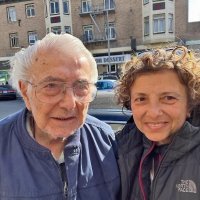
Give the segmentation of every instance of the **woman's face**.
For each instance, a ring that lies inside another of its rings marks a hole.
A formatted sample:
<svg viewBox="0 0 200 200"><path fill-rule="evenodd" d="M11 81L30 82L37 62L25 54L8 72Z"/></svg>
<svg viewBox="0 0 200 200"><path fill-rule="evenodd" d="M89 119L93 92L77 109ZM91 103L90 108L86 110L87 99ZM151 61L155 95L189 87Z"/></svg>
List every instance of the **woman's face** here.
<svg viewBox="0 0 200 200"><path fill-rule="evenodd" d="M182 126L185 121L188 114L188 106L186 90L185 86L181 84L177 74L175 72L168 70L163 71L145 74L139 75L134 82L131 87L131 107L135 123L138 128L149 140L157 142L159 144L165 144L170 142L170 137Z"/></svg>

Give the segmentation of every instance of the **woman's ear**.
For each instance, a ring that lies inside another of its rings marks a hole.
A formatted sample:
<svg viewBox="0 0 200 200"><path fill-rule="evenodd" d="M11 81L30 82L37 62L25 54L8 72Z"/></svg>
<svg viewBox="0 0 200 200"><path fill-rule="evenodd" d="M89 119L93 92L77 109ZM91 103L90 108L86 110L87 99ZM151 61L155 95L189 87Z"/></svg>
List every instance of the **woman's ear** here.
<svg viewBox="0 0 200 200"><path fill-rule="evenodd" d="M191 116L191 111L188 111L187 114L187 118L190 118Z"/></svg>
<svg viewBox="0 0 200 200"><path fill-rule="evenodd" d="M25 82L21 80L17 83L19 84L20 91L24 101L27 108L27 109L31 111L30 101L29 97L30 98L28 94L28 84Z"/></svg>

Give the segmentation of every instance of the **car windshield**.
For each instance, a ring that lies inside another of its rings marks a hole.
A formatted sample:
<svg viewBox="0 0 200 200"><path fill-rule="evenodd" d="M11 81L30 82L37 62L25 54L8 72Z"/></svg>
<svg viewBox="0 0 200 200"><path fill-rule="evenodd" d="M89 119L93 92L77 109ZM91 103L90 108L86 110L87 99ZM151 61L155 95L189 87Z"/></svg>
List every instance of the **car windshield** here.
<svg viewBox="0 0 200 200"><path fill-rule="evenodd" d="M98 81L96 84L98 90L113 89L115 88L116 84L116 82L114 81Z"/></svg>

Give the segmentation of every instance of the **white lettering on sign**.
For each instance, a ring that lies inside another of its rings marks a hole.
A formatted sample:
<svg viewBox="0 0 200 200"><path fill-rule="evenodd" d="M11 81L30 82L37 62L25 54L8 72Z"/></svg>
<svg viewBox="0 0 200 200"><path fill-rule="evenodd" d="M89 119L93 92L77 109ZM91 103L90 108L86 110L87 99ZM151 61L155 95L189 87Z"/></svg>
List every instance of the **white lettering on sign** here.
<svg viewBox="0 0 200 200"><path fill-rule="evenodd" d="M108 57L110 56L95 57L96 63L99 64L109 64L109 61L114 64L115 63L123 63L131 59L131 55L129 54L126 54L122 55L116 55L112 56Z"/></svg>

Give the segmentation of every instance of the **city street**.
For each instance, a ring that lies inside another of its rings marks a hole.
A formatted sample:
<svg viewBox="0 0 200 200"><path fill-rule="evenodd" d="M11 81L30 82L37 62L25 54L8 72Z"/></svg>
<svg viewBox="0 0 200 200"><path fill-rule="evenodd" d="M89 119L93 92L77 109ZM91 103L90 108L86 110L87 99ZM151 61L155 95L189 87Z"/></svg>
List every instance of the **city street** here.
<svg viewBox="0 0 200 200"><path fill-rule="evenodd" d="M24 106L23 100L22 99L18 99L16 100L1 100L0 103L0 119L1 119L23 108Z"/></svg>
<svg viewBox="0 0 200 200"><path fill-rule="evenodd" d="M116 102L114 97L114 93L112 92L108 92L100 91L102 92L98 92L96 99L90 104L90 108L119 108L119 106L117 106L115 102ZM0 119L1 119L21 109L25 106L23 100L20 98L16 99L18 100L1 100L0 103Z"/></svg>

